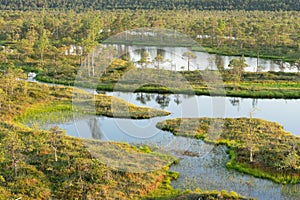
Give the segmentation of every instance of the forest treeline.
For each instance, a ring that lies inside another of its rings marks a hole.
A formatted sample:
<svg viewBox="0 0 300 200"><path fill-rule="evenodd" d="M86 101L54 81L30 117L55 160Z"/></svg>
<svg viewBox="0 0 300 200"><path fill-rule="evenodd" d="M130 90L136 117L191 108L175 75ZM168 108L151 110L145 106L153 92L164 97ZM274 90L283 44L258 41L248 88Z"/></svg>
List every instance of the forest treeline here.
<svg viewBox="0 0 300 200"><path fill-rule="evenodd" d="M293 62L298 66L300 62L299 56L300 44L300 12L292 11L269 12L263 11L183 11L176 11L172 10L163 12L156 10L145 10L91 11L80 13L72 11L59 12L46 10L40 11L0 11L0 63L4 64L13 63L17 66L21 66L24 70L40 72L45 75L58 79L74 80L78 68L96 46L103 41L123 31L144 27L150 27L175 30L187 35L209 50L229 55L243 55L265 57L281 60L287 60Z"/></svg>
<svg viewBox="0 0 300 200"><path fill-rule="evenodd" d="M79 11L89 10L90 9L96 10L129 9L135 10L138 9L163 9L167 10L182 9L213 10L267 10L271 11L286 10L300 10L300 2L295 0L247 0L243 1L237 0L157 0L113 0L98 0L94 1L74 0L38 0L40 1L32 0L2 0L0 5L0 9L27 10L34 10L43 8L58 9L71 9Z"/></svg>

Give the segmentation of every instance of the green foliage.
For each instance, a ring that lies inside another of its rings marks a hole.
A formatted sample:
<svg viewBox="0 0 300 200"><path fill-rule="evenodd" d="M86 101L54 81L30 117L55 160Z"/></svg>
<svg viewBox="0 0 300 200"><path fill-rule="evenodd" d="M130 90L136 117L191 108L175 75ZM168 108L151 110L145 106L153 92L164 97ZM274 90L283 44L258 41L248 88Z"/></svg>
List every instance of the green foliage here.
<svg viewBox="0 0 300 200"><path fill-rule="evenodd" d="M226 0L226 1L215 0L207 1L203 0L197 1L171 0L163 1L155 1L153 0L149 1L143 0L139 1L135 0L124 1L124 0L119 1L115 0L109 1L89 1L75 0L73 1L69 0L65 1L59 0L47 2L37 2L33 0L26 1L24 0L19 1L17 0L12 0L8 1L3 1L3 2L0 8L5 9L33 10L45 8L56 9L72 9L80 11L88 10L92 8L95 9L139 9L163 9L167 10L171 9L195 9L200 10L204 9L211 10L300 10L300 4L292 0L283 1L279 3L278 1L274 0L255 0L250 2L246 1L241 2L237 0L231 1ZM218 27L222 28L221 23Z"/></svg>
<svg viewBox="0 0 300 200"><path fill-rule="evenodd" d="M195 59L197 57L196 54L195 54L191 51L186 51L188 52L184 52L182 55L182 56L187 58L188 64L187 69L188 67L188 71L190 71L190 60Z"/></svg>
<svg viewBox="0 0 300 200"><path fill-rule="evenodd" d="M6 113L8 117L18 110L14 107L18 104L22 104L22 98L19 96L21 95L26 97L27 93L27 87L26 83L21 79L25 78L22 70L15 67L13 63L10 63L7 69L3 71L0 71L0 94L1 92L0 105L1 110L0 112L2 115Z"/></svg>
<svg viewBox="0 0 300 200"><path fill-rule="evenodd" d="M247 65L245 62L245 58L243 57L239 59L237 59L235 58L231 60L228 66L230 69L230 71L231 79L236 82L239 82L244 71L244 68L248 66Z"/></svg>
<svg viewBox="0 0 300 200"><path fill-rule="evenodd" d="M297 63L299 59L299 39L298 35L299 29L299 12L288 12L278 11L274 12L244 11L233 11L229 12L217 11L207 11L191 10L187 12L183 10L171 10L163 12L156 10L127 10L75 12L71 11L56 12L51 10L21 12L17 11L4 11L0 12L1 27L3 31L0 34L1 43L7 51L0 53L0 63L14 62L16 66L20 64L25 65L32 65L31 70L40 71L45 75L59 79L73 80L79 66L84 66L85 60L93 59L93 50L99 41L103 41L111 36L123 31L139 27L162 27L186 34L195 39L199 36L197 40L209 52L231 55L244 55L256 57L290 61ZM167 44L173 46L178 42L173 40ZM161 45L159 40L156 45ZM199 50L203 50L202 46Z"/></svg>
<svg viewBox="0 0 300 200"><path fill-rule="evenodd" d="M45 29L42 29L42 33L41 33L38 41L37 41L35 46L36 48L39 52L41 56L40 59L41 57L41 59L42 64L44 60L43 55L44 57L44 51L48 49L49 45L49 42L47 34Z"/></svg>

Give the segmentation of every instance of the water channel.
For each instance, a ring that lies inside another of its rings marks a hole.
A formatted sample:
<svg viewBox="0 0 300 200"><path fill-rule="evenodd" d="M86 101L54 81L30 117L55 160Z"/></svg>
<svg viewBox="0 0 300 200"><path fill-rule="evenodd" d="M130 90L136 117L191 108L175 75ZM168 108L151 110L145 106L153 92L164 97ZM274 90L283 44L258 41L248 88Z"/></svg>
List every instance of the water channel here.
<svg viewBox="0 0 300 200"><path fill-rule="evenodd" d="M69 135L84 138L90 138L111 141L126 142L136 145L145 144L157 149L170 153L180 158L180 162L172 166L171 170L180 172L180 177L171 184L176 188L187 189L200 188L204 190L232 190L246 196L255 197L259 199L299 199L300 191L300 185L280 185L267 180L260 179L231 170L226 169L225 165L228 160L225 147L221 146L212 148L207 153L202 141L193 139L174 136L170 133L158 130L155 126L157 122L168 118L185 117L200 117L204 116L213 117L230 117L249 117L249 113L253 107L260 108L253 116L259 118L271 121L277 122L283 125L284 129L300 137L300 128L297 122L300 114L299 100L267 99L249 99L225 97L194 96L182 95L145 94L139 93L107 92L107 95L118 97L126 100L137 105L163 109L171 112L172 114L166 117L160 117L144 120L118 119L103 117L91 117L72 122L59 125L65 129ZM205 156L187 156L180 153L186 150L197 153L206 152ZM218 112L214 111L215 104L221 103L224 107L224 112Z"/></svg>
<svg viewBox="0 0 300 200"><path fill-rule="evenodd" d="M266 199L279 200L284 199L291 200L300 198L300 185L280 185L268 180L264 180L240 173L226 168L226 163L228 159L226 152L226 147L222 146L215 147L211 145L208 149L206 144L199 140L181 137L177 137L168 132L162 131L156 128L156 123L163 120L173 118L202 117L228 117L232 118L241 117L249 117L250 111L254 108L258 108L253 117L280 123L286 131L300 137L300 127L298 123L300 116L300 100L270 99L259 99L243 98L202 96L173 94L172 95L162 94L130 93L118 92L106 92L106 94L120 98L137 105L167 110L172 114L165 117L158 117L144 120L122 119L111 118L99 116L90 116L66 123L59 124L60 127L66 130L68 135L83 138L95 139L105 141L113 141L124 142L136 145L145 144L159 151L170 153L181 159L177 165L172 165L171 170L181 173L178 179L172 182L172 187L183 189L222 190L235 191L243 195L253 197L264 200ZM182 47L171 48L165 47L143 47L119 45L114 47L120 52L128 52L131 60L136 63L141 57L143 51L149 52L149 60L153 60L157 54L161 54L165 61L160 67L171 70L186 70L187 60L181 55L189 49ZM263 67L259 70L266 71L284 71L286 72L297 71L292 65L269 60L250 58L246 57L247 71L258 71L257 64ZM225 67L233 57L212 55L202 52L194 52L197 57L193 62L191 70L216 69L216 59L221 59ZM194 152L203 156L187 156L181 152L187 151ZM148 67L155 67L152 63ZM96 93L93 90L89 92Z"/></svg>

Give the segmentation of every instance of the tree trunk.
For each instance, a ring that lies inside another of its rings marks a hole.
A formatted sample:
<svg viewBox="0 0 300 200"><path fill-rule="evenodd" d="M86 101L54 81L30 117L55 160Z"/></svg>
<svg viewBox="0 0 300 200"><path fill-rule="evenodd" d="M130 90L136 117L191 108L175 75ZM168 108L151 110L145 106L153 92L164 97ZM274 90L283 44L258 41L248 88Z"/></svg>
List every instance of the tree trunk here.
<svg viewBox="0 0 300 200"><path fill-rule="evenodd" d="M92 76L94 77L95 76L95 72L94 59L94 48L92 51Z"/></svg>
<svg viewBox="0 0 300 200"><path fill-rule="evenodd" d="M91 76L90 63L90 56L88 53L87 57L87 61L88 71L88 76L90 77Z"/></svg>
<svg viewBox="0 0 300 200"><path fill-rule="evenodd" d="M54 151L54 155L55 161L56 163L58 161L57 154L57 148L53 146L52 147Z"/></svg>
<svg viewBox="0 0 300 200"><path fill-rule="evenodd" d="M11 148L12 154L12 159L14 171L14 176L17 177L17 161L15 153L15 146L13 142L12 146L12 150Z"/></svg>
<svg viewBox="0 0 300 200"><path fill-rule="evenodd" d="M258 72L259 60L259 51L257 51L257 67L256 71Z"/></svg>
<svg viewBox="0 0 300 200"><path fill-rule="evenodd" d="M14 158L13 162L14 160L14 176L17 177L17 162L15 158Z"/></svg>
<svg viewBox="0 0 300 200"><path fill-rule="evenodd" d="M43 53L41 51L41 63L43 63L44 59L43 57Z"/></svg>
<svg viewBox="0 0 300 200"><path fill-rule="evenodd" d="M251 147L250 150L250 163L253 163L253 151Z"/></svg>

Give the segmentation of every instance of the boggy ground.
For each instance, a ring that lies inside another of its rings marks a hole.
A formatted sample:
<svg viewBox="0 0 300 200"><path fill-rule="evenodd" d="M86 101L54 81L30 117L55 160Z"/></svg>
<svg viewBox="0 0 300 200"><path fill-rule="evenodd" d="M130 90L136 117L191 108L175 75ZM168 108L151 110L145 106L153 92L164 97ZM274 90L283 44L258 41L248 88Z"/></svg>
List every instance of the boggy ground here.
<svg viewBox="0 0 300 200"><path fill-rule="evenodd" d="M20 122L25 122L31 118L46 122L56 122L60 120L69 120L74 110L70 100L74 94L90 96L87 92L76 89L57 86L51 87L41 84L27 83L16 86L14 91L18 98L13 98L9 101L3 101L0 117L1 121L0 126L0 199L20 198L25 199L47 199L51 198L60 199L131 199L141 197L156 189L164 179L175 177L167 169L176 160L170 156L152 152L149 148L143 146L133 147L127 144L110 142L102 143L100 141L84 140L68 136L57 127L53 127L48 130L41 130L37 123L32 123L32 128L24 126ZM128 106L134 113L133 117L142 114L150 116L153 110L136 106L116 98L101 95L95 99L97 111L98 106L107 107L112 99L120 106L116 115L121 117L123 107ZM116 168L116 162L108 166L106 160L119 155L121 167ZM80 110L82 115L91 113L90 106ZM148 169L147 173L137 172L136 169ZM150 160L152 168L149 169L142 165L149 165ZM167 112L158 111L159 115ZM104 111L109 113L111 107ZM97 114L102 114L100 109Z"/></svg>
<svg viewBox="0 0 300 200"><path fill-rule="evenodd" d="M230 159L226 166L230 168L262 178L266 178L278 183L286 184L287 183L300 183L300 138L292 135L284 130L278 123L271 122L259 119L243 118L228 118L224 119L218 118L186 118L184 119L174 119L166 120L157 124L157 127L163 130L169 131L176 135L191 137L202 139L207 142L218 144L224 144L228 146Z"/></svg>
<svg viewBox="0 0 300 200"><path fill-rule="evenodd" d="M60 122L61 123L73 119L73 117L82 117L88 115L92 115L105 116L119 118L148 119L152 117L163 116L169 115L170 113L166 111L145 107L139 106L129 103L124 100L110 96L101 94L93 95L82 90L68 87L59 86L51 87L39 84L35 85L31 84L29 88L34 98L39 96L39 93L42 89L44 97L27 108L20 114L15 117L17 121L31 124L35 122L39 122L39 124ZM44 94L45 90L49 94Z"/></svg>
<svg viewBox="0 0 300 200"><path fill-rule="evenodd" d="M264 98L300 98L300 73L268 72L243 72L237 80L233 79L234 75L232 71L225 69L219 71L204 70L206 71L188 71L178 72L161 69L137 68L130 62L116 58L106 69L100 70L96 78L86 77L77 78L76 81L69 81L61 79L54 79L44 74L38 75L37 79L41 81L50 82L54 82L62 84L74 84L85 87L96 88L100 91L117 91L140 92L171 93L183 93L201 95L215 95L241 97Z"/></svg>
<svg viewBox="0 0 300 200"><path fill-rule="evenodd" d="M171 164L178 161L171 156L153 152L147 146L139 146L135 147L122 143L84 140L68 136L56 126L48 130L40 130L37 124L33 123L32 129L19 123L30 119L43 120L47 123L70 119L73 108L70 99L73 95L73 88L63 87L50 87L39 84L27 84L26 89L26 95L22 95L19 99L11 99L9 107L2 104L0 130L1 145L0 150L0 192L3 199L17 198L28 199L47 199L51 198L64 199L171 199L188 195L187 191L183 194L178 190L174 190L170 185L172 180L178 177L178 173L172 172L168 170ZM233 192L213 192L201 192L201 196L217 199L246 199ZM100 113L107 107L106 111L112 109L105 105L113 98L100 95L96 97L96 112ZM91 106L75 106L75 112L82 111L82 115L91 113ZM76 90L77 95L90 95L82 91ZM122 105L129 105L124 101L115 100ZM87 98L84 103L78 105L90 105ZM144 112L149 113L149 108L145 108ZM132 109L141 108L130 105ZM166 114L161 110L158 114ZM119 158L117 163L114 157ZM144 171L136 171L140 168ZM148 172L144 174L146 168Z"/></svg>

